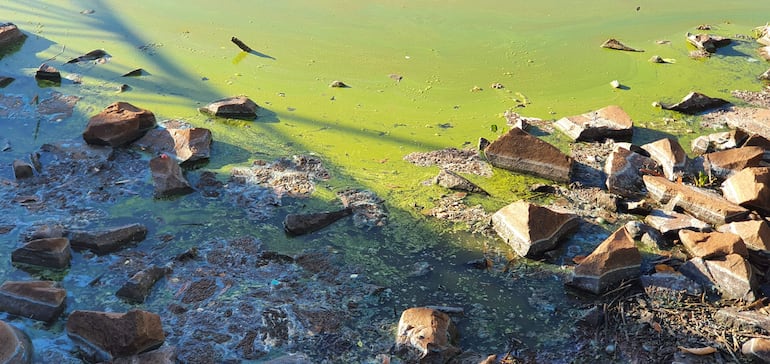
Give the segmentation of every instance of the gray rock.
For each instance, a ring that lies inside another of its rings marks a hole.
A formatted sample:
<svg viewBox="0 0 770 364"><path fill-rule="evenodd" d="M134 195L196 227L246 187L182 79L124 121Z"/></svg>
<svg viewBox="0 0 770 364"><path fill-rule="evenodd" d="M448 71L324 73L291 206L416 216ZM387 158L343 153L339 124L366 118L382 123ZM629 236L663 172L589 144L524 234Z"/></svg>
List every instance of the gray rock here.
<svg viewBox="0 0 770 364"><path fill-rule="evenodd" d="M680 302L687 296L699 296L702 292L702 287L694 281L688 278L682 274L677 272L660 272L649 275L645 275L641 276L641 283L647 295L654 300L671 303Z"/></svg>
<svg viewBox="0 0 770 364"><path fill-rule="evenodd" d="M58 318L65 309L66 290L58 287L55 281L5 281L0 288L0 311L4 311L14 315L30 318L36 320L48 322L52 321Z"/></svg>
<svg viewBox="0 0 770 364"><path fill-rule="evenodd" d="M332 224L342 218L351 215L354 209L350 208L345 208L341 210L330 212L313 213L303 214L288 214L285 218L283 223L285 231L289 234L294 236L307 234L321 229Z"/></svg>
<svg viewBox="0 0 770 364"><path fill-rule="evenodd" d="M13 251L11 257L13 262L40 266L58 269L65 268L70 265L71 256L69 239L62 237L58 238L48 238L33 240L28 242L24 246Z"/></svg>
<svg viewBox="0 0 770 364"><path fill-rule="evenodd" d="M177 348L174 346L166 346L155 350L150 351L137 355L126 357L115 358L110 364L173 364L177 363Z"/></svg>
<svg viewBox="0 0 770 364"><path fill-rule="evenodd" d="M98 254L104 254L117 251L123 248L125 245L143 241L147 234L147 229L144 225L137 223L95 231L72 231L70 235L70 243L73 249L79 250L88 249Z"/></svg>

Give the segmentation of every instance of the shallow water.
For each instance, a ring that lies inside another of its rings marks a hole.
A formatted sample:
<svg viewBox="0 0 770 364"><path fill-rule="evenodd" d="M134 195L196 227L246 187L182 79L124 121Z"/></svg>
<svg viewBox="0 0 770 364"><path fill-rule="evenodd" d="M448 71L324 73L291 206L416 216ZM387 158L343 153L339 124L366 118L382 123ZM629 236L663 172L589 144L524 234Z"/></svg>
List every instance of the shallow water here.
<svg viewBox="0 0 770 364"><path fill-rule="evenodd" d="M35 150L43 143L78 137L89 117L114 101L126 101L154 112L159 120L178 119L213 130L214 142L211 162L203 168L226 175L233 167L299 153L313 152L322 158L334 177L320 186L311 201L286 202L283 212L309 211L337 206L333 192L346 186L372 190L386 200L391 216L388 227L362 232L348 223L308 237L288 239L280 230L280 217L254 224L228 205L193 197L164 201L130 199L109 209L111 221L140 216L154 222L151 233L176 235L176 251L215 236L256 235L274 250L293 253L309 247L332 246L381 285L396 285L392 305L400 309L414 305L439 304L463 306L471 313L460 325L466 330L462 345L492 352L505 350L505 334L521 338L534 347L559 337L559 327L568 323L560 310L527 299L535 290L555 302L565 301L557 266L521 263L513 273L468 271L463 264L489 251L502 258L511 252L500 240L469 235L423 217L415 206L431 206L445 191L419 184L437 174L437 169L414 166L401 158L410 152L476 145L479 137L492 139L507 130L502 114L508 108L526 116L553 119L598 109L610 104L622 105L639 128L634 141L640 144L669 133L688 140L704 132L694 120L650 106L653 101L675 102L692 90L731 100L731 89L760 89L756 76L769 66L757 58L755 42L738 40L708 60L690 60L684 34L702 23L715 27L711 33L733 37L765 23L770 5L756 1L700 1L696 7L665 1L632 2L600 0L579 7L554 0L532 2L510 1L234 1L10 1L0 3L0 21L12 21L29 35L21 50L0 59L0 74L18 79L0 93L19 98L29 105L37 94L42 101L53 91L81 97L73 116L57 121L42 117L0 117L0 137L12 140L13 151L0 153L3 166ZM541 180L497 170L492 178L472 177L494 197L470 200L492 211L518 199L531 197L526 187ZM246 94L262 107L258 120L250 122L210 119L196 109L218 98ZM57 88L42 88L31 78L36 67L47 60L66 75L82 75L82 85L66 80ZM4 219L19 223L20 229L0 237L0 249L7 251L17 243L21 227L32 225L22 210L6 211ZM126 309L105 289L96 308L76 300L68 309ZM112 57L104 64L63 62L94 49L104 49ZM75 267L63 280L77 298L80 279L91 280L95 272ZM598 46L610 36L646 52L630 53L605 50ZM427 278L405 278L413 262L428 261L434 269ZM22 279L29 275L0 260L0 279ZM603 237L587 234L572 244L588 249ZM230 40L235 35L257 52L243 53ZM676 59L677 63L662 65L647 62L652 55ZM545 138L568 151L565 138L557 134ZM119 76L138 67L149 74L130 78ZM329 88L333 80L344 81L350 88ZM613 89L608 82L618 79L625 89ZM12 179L10 168L2 168L0 177ZM120 84L130 85L129 92L117 93ZM489 85L500 82L505 88L495 89Z"/></svg>

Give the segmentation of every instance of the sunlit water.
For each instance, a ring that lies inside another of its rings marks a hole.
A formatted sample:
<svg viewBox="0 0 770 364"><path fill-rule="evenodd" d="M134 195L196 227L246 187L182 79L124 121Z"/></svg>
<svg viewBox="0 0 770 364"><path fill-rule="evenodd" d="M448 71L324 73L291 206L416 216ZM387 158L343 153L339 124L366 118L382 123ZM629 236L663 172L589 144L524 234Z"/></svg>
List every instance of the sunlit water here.
<svg viewBox="0 0 770 364"><path fill-rule="evenodd" d="M479 137L493 139L507 130L501 113L510 108L526 116L553 119L594 110L612 104L621 105L640 127L634 141L642 143L664 131L687 140L704 132L694 120L650 106L653 101L675 102L692 90L734 101L729 91L737 89L757 90L763 85L755 78L769 66L758 59L755 42L740 39L708 60L690 60L684 34L702 23L714 26L711 33L731 37L751 34L751 29L768 21L770 4L760 1L700 1L696 6L684 2L600 0L581 5L564 1L247 1L5 1L0 4L0 21L12 21L30 36L19 51L0 59L0 74L18 79L0 92L21 97L28 103L53 91L82 97L73 116L59 121L0 119L0 136L12 140L13 152L0 153L2 166L37 149L43 143L79 136L89 117L114 101L126 101L154 112L159 120L178 119L212 130L215 142L210 163L203 168L227 175L232 167L299 153L316 153L333 173L309 202L290 203L285 211L335 206L334 191L347 186L371 190L386 200L392 218L383 230L359 232L349 224L306 237L288 239L280 230L280 217L255 224L224 203L211 203L192 196L170 201L129 200L112 208L110 219L141 216L160 223L151 225L152 233L176 235L179 250L216 236L256 235L274 250L290 253L328 245L341 252L349 262L366 268L367 277L394 290L393 306L399 310L415 305L440 304L465 307L471 313L462 323L464 345L492 352L505 350L505 336L515 336L536 347L550 338L558 339L569 314L529 299L534 293L563 303L559 266L518 263L513 275L497 267L490 272L465 269L464 263L486 253L505 257L511 250L500 240L471 236L425 218L415 206L429 206L446 191L419 183L434 177L438 169L413 166L401 158L410 152L474 146ZM492 178L472 177L494 197L470 199L491 212L517 199L530 197L526 187L540 180L497 170ZM244 94L262 106L258 120L246 122L211 119L196 109L218 98ZM37 66L46 60L68 75L82 75L82 85L65 80L59 88L40 88L32 77ZM94 49L104 49L112 56L106 64L63 64L68 60ZM85 268L74 268L61 282L76 298L84 286L77 281L95 274ZM646 52L630 53L605 50L598 46L611 36ZM0 279L27 279L30 275L0 259ZM91 304L73 299L68 309L128 309L122 303ZM406 278L414 262L428 261L434 269L427 278ZM7 254L19 239L19 230L0 237L0 248ZM32 225L20 210L4 212L6 220L25 226ZM577 237L571 244L596 245L603 237ZM256 51L244 54L230 40L234 35ZM654 55L677 60L674 64L652 64L647 60ZM140 67L149 75L129 79L119 76ZM567 151L565 138L557 134L546 138ZM350 88L329 88L333 80L344 81ZM12 179L11 168L1 168L0 177ZM108 288L96 297L114 301ZM618 79L625 88L615 90L608 83ZM189 223L205 223L206 229L189 228ZM123 83L131 86L128 92L116 92ZM444 291L438 303L433 291ZM45 341L43 330L34 332Z"/></svg>

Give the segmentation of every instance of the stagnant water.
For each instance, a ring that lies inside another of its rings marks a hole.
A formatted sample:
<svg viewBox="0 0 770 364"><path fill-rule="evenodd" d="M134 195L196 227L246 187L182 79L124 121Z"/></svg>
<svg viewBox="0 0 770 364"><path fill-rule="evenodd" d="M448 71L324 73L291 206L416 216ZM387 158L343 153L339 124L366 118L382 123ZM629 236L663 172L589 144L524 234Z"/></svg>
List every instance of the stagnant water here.
<svg viewBox="0 0 770 364"><path fill-rule="evenodd" d="M734 101L730 90L762 88L755 76L767 70L767 63L758 59L755 42L739 39L707 60L690 60L684 34L708 23L719 36L751 35L751 28L766 24L770 5L761 1L700 1L696 6L684 2L600 0L581 5L555 0L529 2L492 0L456 1L230 1L3 1L0 5L0 22L12 21L30 36L20 50L0 58L0 74L18 79L0 92L32 102L36 95L42 100L53 91L81 97L72 116L57 120L0 118L0 137L12 141L13 151L0 153L0 165L6 166L49 142L78 137L89 117L114 101L125 101L153 111L159 119L179 119L212 130L215 139L210 163L203 168L225 175L234 167L301 153L316 153L334 177L318 189L311 201L298 202L319 209L336 205L334 190L349 187L371 190L384 199L391 217L386 228L358 231L348 224L306 237L288 238L280 230L280 217L257 223L245 219L243 212L193 196L168 201L132 199L111 207L110 220L140 216L159 223L151 226L152 234L172 234L179 249L216 237L255 236L272 249L292 255L307 248L331 246L375 282L393 289L393 307L398 310L414 305L441 304L466 307L472 314L462 324L464 345L493 353L504 350L507 335L518 337L534 348L560 339L561 325L569 325L568 315L558 305L566 301L557 266L519 260L513 272L467 270L463 263L486 254L508 257L510 250L501 240L467 234L460 228L424 217L416 206L431 206L446 190L420 184L436 175L437 169L416 166L402 159L407 153L475 145L479 137L493 139L507 130L502 114L510 108L526 116L554 119L617 104L629 113L638 127L634 142L643 143L663 132L679 136L685 141L706 132L693 120L650 106L653 101L675 102L692 90ZM497 170L491 178L472 177L494 197L470 199L490 212L518 199L531 197L526 187L541 180ZM244 94L262 106L259 119L249 122L210 119L196 109L218 98ZM66 80L59 87L42 89L31 77L40 63L49 60L66 74L82 76L80 85ZM20 230L33 224L21 210L4 211L3 221L20 227L0 238L0 250L5 258L18 245ZM67 309L123 310L131 307L113 300L114 287L104 287L95 303L70 298ZM81 282L98 274L89 268L75 265L62 280L73 298L83 293ZM67 60L94 49L104 49L110 56L108 63L64 64ZM0 280L37 278L12 266L9 259L0 259ZM610 36L645 52L633 53L609 51L598 46ZM57 334L20 319L42 346ZM426 277L408 278L415 262L428 262L434 270ZM581 236L566 244L593 246L603 236ZM257 52L244 54L229 40L235 35ZM145 69L147 76L129 79L118 77L135 68ZM545 137L566 151L569 146L559 133ZM677 62L663 65L647 62L654 54ZM434 291L442 291L441 298L456 296L458 301L435 302ZM329 88L333 80L344 81L350 88ZM13 179L9 167L0 169L0 178ZM618 80L626 87L614 90L608 82ZM116 92L123 83L131 86L127 92ZM192 229L190 224L204 224L205 229Z"/></svg>

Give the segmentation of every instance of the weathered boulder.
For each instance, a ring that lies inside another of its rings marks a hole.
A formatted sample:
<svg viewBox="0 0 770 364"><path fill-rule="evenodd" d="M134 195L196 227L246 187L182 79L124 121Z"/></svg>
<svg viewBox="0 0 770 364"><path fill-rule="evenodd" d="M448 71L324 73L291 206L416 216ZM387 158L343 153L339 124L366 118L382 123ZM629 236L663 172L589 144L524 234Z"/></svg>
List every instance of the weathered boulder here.
<svg viewBox="0 0 770 364"><path fill-rule="evenodd" d="M247 97L243 96L224 98L213 102L204 107L199 109L199 111L219 117L232 118L250 120L257 118L258 105L253 101Z"/></svg>
<svg viewBox="0 0 770 364"><path fill-rule="evenodd" d="M141 138L133 143L141 148L147 150L156 155L165 154L171 156L182 165L195 162L208 160L210 156L210 148L212 141L212 135L210 130L202 128L191 128L179 129L175 128L159 129L156 128L149 131Z"/></svg>
<svg viewBox="0 0 770 364"><path fill-rule="evenodd" d="M332 224L342 218L352 214L353 209L349 207L338 211L314 213L302 214L288 214L285 218L283 223L285 231L289 234L294 236L307 234L321 229Z"/></svg>
<svg viewBox="0 0 770 364"><path fill-rule="evenodd" d="M159 315L150 312L139 310L131 310L126 313L118 313L76 310L69 315L66 325L67 334L90 361L111 361L116 358L139 354L160 347L165 340L165 336Z"/></svg>
<svg viewBox="0 0 770 364"><path fill-rule="evenodd" d="M405 310L402 314L399 321L396 336L395 352L409 363L446 363L452 358L459 354L457 331L450 317L445 313L428 307L416 307Z"/></svg>
<svg viewBox="0 0 770 364"><path fill-rule="evenodd" d="M177 163L174 159L169 157L165 153L155 157L150 160L150 167L154 188L154 195L158 198L168 197L188 194L194 192L194 190L183 174L182 168Z"/></svg>
<svg viewBox="0 0 770 364"><path fill-rule="evenodd" d="M56 68L45 63L42 63L36 72L35 76L36 80L41 81L49 81L57 84L61 83L61 73Z"/></svg>
<svg viewBox="0 0 770 364"><path fill-rule="evenodd" d="M645 175L643 178L648 192L651 197L662 204L668 203L674 206L680 207L688 213L700 220L711 224L718 225L744 219L750 211L725 199L719 195L699 188L671 182L664 178L655 176Z"/></svg>
<svg viewBox="0 0 770 364"><path fill-rule="evenodd" d="M617 50L637 52L643 52L645 51L629 47L625 45L621 42L616 39L612 38L606 40L600 47L605 48Z"/></svg>
<svg viewBox="0 0 770 364"><path fill-rule="evenodd" d="M147 229L144 225L137 223L95 231L72 231L70 234L70 243L73 249L78 250L88 249L98 254L104 254L117 251L123 248L125 245L143 241L147 234Z"/></svg>
<svg viewBox="0 0 770 364"><path fill-rule="evenodd" d="M160 279L171 272L171 269L167 267L152 266L136 273L116 292L116 296L120 297L132 303L143 303L155 283Z"/></svg>
<svg viewBox="0 0 770 364"><path fill-rule="evenodd" d="M0 363L7 364L25 364L32 363L33 350L31 341L27 334L15 327L5 322L0 321Z"/></svg>
<svg viewBox="0 0 770 364"><path fill-rule="evenodd" d="M13 166L14 175L17 180L22 179L30 178L34 176L34 172L33 167L30 163L17 159L13 163L12 168Z"/></svg>
<svg viewBox="0 0 770 364"><path fill-rule="evenodd" d="M702 287L691 279L678 272L657 272L650 275L641 275L640 281L644 290L648 297L660 302L681 302L685 296L699 296L702 292Z"/></svg>
<svg viewBox="0 0 770 364"><path fill-rule="evenodd" d="M621 227L600 244L596 249L576 266L568 283L570 285L597 294L601 293L623 281L639 277L641 266L641 255L634 242L625 227Z"/></svg>
<svg viewBox="0 0 770 364"><path fill-rule="evenodd" d="M770 339L764 338L752 338L747 341L741 346L741 353L761 361L762 362L766 363L770 362Z"/></svg>
<svg viewBox="0 0 770 364"><path fill-rule="evenodd" d="M606 160L604 169L607 176L606 183L609 192L628 198L640 198L646 195L646 191L640 170L653 170L657 169L657 163L650 158L622 147L616 147Z"/></svg>
<svg viewBox="0 0 770 364"><path fill-rule="evenodd" d="M6 281L0 287L0 311L4 311L8 313L41 321L49 322L58 318L65 309L66 290L62 288L57 287L57 283L52 281Z"/></svg>
<svg viewBox="0 0 770 364"><path fill-rule="evenodd" d="M656 162L662 167L665 177L672 181L676 179L678 172L682 171L686 168L688 159L686 153L679 143L675 140L670 138L664 138L641 146L641 148L650 154L650 158Z"/></svg>
<svg viewBox="0 0 770 364"><path fill-rule="evenodd" d="M728 232L740 236L747 248L752 250L770 252L770 224L763 220L748 220L746 221L732 222L718 227L719 232Z"/></svg>
<svg viewBox="0 0 770 364"><path fill-rule="evenodd" d="M500 237L510 245L522 257L528 256L533 257L555 248L558 241L565 235L577 228L579 224L579 218L575 215L564 211L560 211L523 201L519 201L508 205L495 212L491 218L493 227Z"/></svg>
<svg viewBox="0 0 770 364"><path fill-rule="evenodd" d="M743 147L704 154L702 157L703 161L703 169L708 175L712 175L721 178L726 178L735 173L749 167L758 167L762 161L764 157L765 150L760 147Z"/></svg>
<svg viewBox="0 0 770 364"><path fill-rule="evenodd" d="M731 202L738 204L747 208L751 208L765 212L770 212L770 167L758 167L756 168L746 168L734 174L723 182L721 186L724 198Z"/></svg>
<svg viewBox="0 0 770 364"><path fill-rule="evenodd" d="M680 240L689 254L694 257L700 257L704 259L709 259L721 257L731 254L737 254L748 259L748 251L746 246L739 235L726 232L698 232L687 230L679 230L679 236Z"/></svg>
<svg viewBox="0 0 770 364"><path fill-rule="evenodd" d="M688 32L686 35L687 41L699 49L704 50L710 53L715 53L717 49L728 45L731 43L731 39L719 36L716 36L708 34L692 34Z"/></svg>
<svg viewBox="0 0 770 364"><path fill-rule="evenodd" d="M435 183L443 187L453 190L474 193L478 193L484 195L488 195L488 193L480 187L466 178L452 171L442 168L439 173L434 179Z"/></svg>
<svg viewBox="0 0 770 364"><path fill-rule="evenodd" d="M749 136L746 133L739 129L734 129L730 131L720 132L698 137L692 141L691 146L693 153L700 155L716 151L726 150L739 147L746 141Z"/></svg>
<svg viewBox="0 0 770 364"><path fill-rule="evenodd" d="M607 139L613 139L617 141L627 141L631 139L633 134L633 122L629 115L619 106L611 105L595 111L575 116L565 117L556 121L554 126L566 134L575 141L601 141Z"/></svg>
<svg viewBox="0 0 770 364"><path fill-rule="evenodd" d="M757 283L752 269L747 259L737 254L731 254L717 259L709 260L705 260L699 257L692 258L680 267L680 272L697 282L707 287L714 288L720 293L722 298L727 299L743 300L747 302L752 302L756 299L755 290Z"/></svg>
<svg viewBox="0 0 770 364"><path fill-rule="evenodd" d="M662 105L663 110L664 109L676 111L686 114L696 114L705 111L721 107L730 104L728 101L718 98L713 98L697 92L691 92L683 98L680 102L673 105Z"/></svg>
<svg viewBox="0 0 770 364"><path fill-rule="evenodd" d="M678 232L684 229L698 231L707 231L711 229L711 226L707 223L697 219L691 216L673 211L666 211L659 209L654 209L646 216L644 221L646 223L665 236L669 238L678 236Z"/></svg>
<svg viewBox="0 0 770 364"><path fill-rule="evenodd" d="M19 43L25 40L26 36L15 24L11 23L2 23L0 26L0 54L7 50L6 49Z"/></svg>
<svg viewBox="0 0 770 364"><path fill-rule="evenodd" d="M518 128L512 128L510 131L488 145L484 150L487 159L493 166L511 171L526 173L560 182L570 182L572 159L552 145Z"/></svg>
<svg viewBox="0 0 770 364"><path fill-rule="evenodd" d="M129 103L123 102L117 102L108 106L100 113L90 118L85 130L82 135L84 140L89 144L102 145L108 145L114 147L122 146L132 142L140 138L149 130L155 128L156 124L156 119L153 113L147 110L139 108Z"/></svg>
<svg viewBox="0 0 770 364"><path fill-rule="evenodd" d="M70 264L71 256L69 239L62 237L58 238L48 238L33 240L28 242L23 246L13 251L11 257L13 262L40 266L59 269L68 267Z"/></svg>

